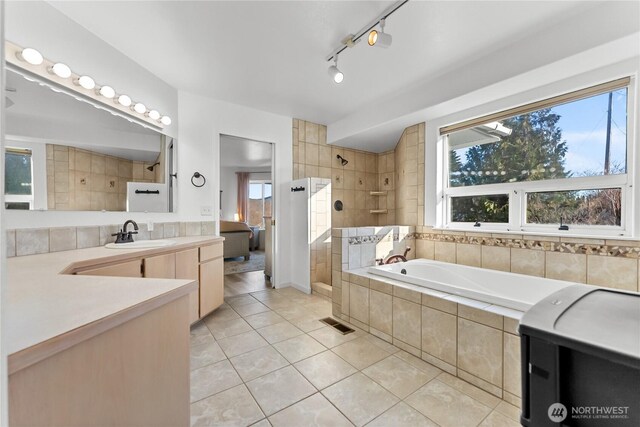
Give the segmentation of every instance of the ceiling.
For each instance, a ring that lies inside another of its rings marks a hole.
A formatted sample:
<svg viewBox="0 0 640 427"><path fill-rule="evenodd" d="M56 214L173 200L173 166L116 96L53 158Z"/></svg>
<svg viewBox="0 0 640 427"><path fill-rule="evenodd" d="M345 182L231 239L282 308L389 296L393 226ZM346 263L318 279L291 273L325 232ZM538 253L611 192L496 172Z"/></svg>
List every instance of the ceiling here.
<svg viewBox="0 0 640 427"><path fill-rule="evenodd" d="M117 1L88 2L74 1L49 1L52 5L171 85L181 90L259 109L328 125L405 89L442 75L525 38L593 6L596 2L557 1L422 1L412 0L387 20L386 31L394 36L390 49L370 48L365 41L341 54L338 66L345 74L344 83L337 85L328 77L325 58L345 35L357 31L394 2L388 1ZM397 137L389 143L395 145Z"/></svg>
<svg viewBox="0 0 640 427"><path fill-rule="evenodd" d="M220 162L223 167L246 168L257 168L261 170L269 171L271 166L272 144L270 143L256 141L225 135L221 135L220 140Z"/></svg>

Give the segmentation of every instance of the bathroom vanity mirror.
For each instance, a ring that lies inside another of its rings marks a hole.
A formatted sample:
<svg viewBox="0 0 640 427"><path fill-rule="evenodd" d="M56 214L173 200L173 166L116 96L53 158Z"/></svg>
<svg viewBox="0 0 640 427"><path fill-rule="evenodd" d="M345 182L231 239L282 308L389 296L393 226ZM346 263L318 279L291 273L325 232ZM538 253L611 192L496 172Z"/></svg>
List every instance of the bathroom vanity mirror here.
<svg viewBox="0 0 640 427"><path fill-rule="evenodd" d="M176 141L152 128L108 111L85 100L58 89L55 85L33 79L27 74L21 74L17 70L7 69L5 100L6 133L5 164L5 208L28 210L161 212L172 212L172 179Z"/></svg>

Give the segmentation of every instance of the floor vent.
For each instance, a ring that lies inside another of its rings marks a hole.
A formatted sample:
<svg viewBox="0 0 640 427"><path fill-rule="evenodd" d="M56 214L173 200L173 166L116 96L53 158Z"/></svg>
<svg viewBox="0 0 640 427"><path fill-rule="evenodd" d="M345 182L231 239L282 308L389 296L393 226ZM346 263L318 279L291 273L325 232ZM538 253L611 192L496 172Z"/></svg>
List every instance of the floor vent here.
<svg viewBox="0 0 640 427"><path fill-rule="evenodd" d="M330 317L327 317L329 318L320 319L320 321L334 328L342 334L345 335L350 333L355 332L355 330L351 328L350 328L343 324Z"/></svg>

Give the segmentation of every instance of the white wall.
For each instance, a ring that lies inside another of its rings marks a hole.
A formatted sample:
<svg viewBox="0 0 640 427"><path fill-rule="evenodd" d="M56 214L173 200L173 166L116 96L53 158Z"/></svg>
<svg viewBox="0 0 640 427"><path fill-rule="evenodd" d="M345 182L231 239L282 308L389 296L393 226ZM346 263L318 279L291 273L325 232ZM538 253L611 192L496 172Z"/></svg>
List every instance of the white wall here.
<svg viewBox="0 0 640 427"><path fill-rule="evenodd" d="M178 193L179 217L184 220L194 220L219 219L219 199L221 164L220 159L220 134L240 137L257 141L271 142L275 144L275 168L272 172L274 181L279 184L290 181L292 177L292 118L219 101L184 92L179 92L180 118L179 146ZM288 241L292 237L286 226L289 221L289 212L285 205L279 186L275 186L275 204L276 226L275 231L276 245L274 257L276 270L275 285L279 286L289 282L288 260L291 256ZM198 171L207 177L207 185L201 188L194 188L189 181L194 171ZM213 218L200 216L200 206L212 206Z"/></svg>
<svg viewBox="0 0 640 427"><path fill-rule="evenodd" d="M236 172L248 172L260 170L265 170L265 173L250 173L250 180L270 180L271 178L270 168L248 167L222 167L220 174L220 188L223 192L221 196L222 202L221 219L226 220L233 221L237 206L237 179ZM224 165L224 158L221 158L221 161Z"/></svg>

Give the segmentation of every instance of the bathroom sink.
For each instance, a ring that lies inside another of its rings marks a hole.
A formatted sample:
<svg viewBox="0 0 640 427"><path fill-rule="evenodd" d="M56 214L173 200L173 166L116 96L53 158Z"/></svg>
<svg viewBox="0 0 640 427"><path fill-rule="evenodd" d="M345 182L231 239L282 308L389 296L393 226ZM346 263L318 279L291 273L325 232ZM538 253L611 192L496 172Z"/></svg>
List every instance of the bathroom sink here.
<svg viewBox="0 0 640 427"><path fill-rule="evenodd" d="M135 249L154 248L158 248L171 246L176 244L176 241L159 239L160 240L144 240L136 241L128 243L110 243L105 245L105 248L114 249Z"/></svg>

